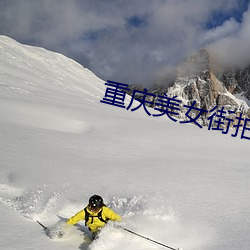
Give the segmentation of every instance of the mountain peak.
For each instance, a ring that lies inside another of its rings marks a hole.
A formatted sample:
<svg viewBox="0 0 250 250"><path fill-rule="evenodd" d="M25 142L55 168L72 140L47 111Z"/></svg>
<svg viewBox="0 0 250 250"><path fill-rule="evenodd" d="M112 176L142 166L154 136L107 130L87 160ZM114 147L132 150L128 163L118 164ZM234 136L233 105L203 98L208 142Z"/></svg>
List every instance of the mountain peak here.
<svg viewBox="0 0 250 250"><path fill-rule="evenodd" d="M210 58L209 53L207 49L201 49L196 53L189 57L178 67L177 72L177 76L180 77L193 77L198 75L203 74L210 70Z"/></svg>

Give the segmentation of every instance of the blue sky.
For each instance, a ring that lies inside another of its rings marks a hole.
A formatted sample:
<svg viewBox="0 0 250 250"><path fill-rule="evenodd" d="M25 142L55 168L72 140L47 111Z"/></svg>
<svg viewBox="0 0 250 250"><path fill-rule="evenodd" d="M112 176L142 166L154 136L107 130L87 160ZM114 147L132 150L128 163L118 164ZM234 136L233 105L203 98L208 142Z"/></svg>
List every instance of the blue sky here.
<svg viewBox="0 0 250 250"><path fill-rule="evenodd" d="M172 71L183 59L204 47L211 49L213 55L217 57L216 60L224 64L245 64L250 63L249 57L250 45L250 19L249 0L119 0L46 0L42 1L24 0L0 0L0 34L9 36L20 42L38 46L62 53L76 60L105 80L112 80L127 83L141 83L145 85L150 85L156 82L166 81Z"/></svg>
<svg viewBox="0 0 250 250"><path fill-rule="evenodd" d="M208 21L206 25L206 28L209 29L215 28L218 26L222 26L225 21L233 17L237 22L241 23L244 12L246 12L248 8L249 0L242 0L238 1L236 8L234 8L228 13L224 13L223 10L218 10L214 11L211 15L211 17Z"/></svg>

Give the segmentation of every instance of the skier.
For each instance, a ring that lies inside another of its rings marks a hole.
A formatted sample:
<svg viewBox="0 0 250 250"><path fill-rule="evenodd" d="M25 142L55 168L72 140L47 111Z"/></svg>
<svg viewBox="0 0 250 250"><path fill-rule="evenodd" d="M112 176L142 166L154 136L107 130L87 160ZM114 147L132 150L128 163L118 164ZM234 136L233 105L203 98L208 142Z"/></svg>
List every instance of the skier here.
<svg viewBox="0 0 250 250"><path fill-rule="evenodd" d="M71 225L75 224L81 220L85 220L85 224L89 229L92 233L92 238L94 239L97 235L101 228L105 226L105 225L109 220L121 222L121 217L112 210L110 208L106 207L101 196L97 195L94 195L89 198L89 203L86 207L70 218L67 222L67 224Z"/></svg>

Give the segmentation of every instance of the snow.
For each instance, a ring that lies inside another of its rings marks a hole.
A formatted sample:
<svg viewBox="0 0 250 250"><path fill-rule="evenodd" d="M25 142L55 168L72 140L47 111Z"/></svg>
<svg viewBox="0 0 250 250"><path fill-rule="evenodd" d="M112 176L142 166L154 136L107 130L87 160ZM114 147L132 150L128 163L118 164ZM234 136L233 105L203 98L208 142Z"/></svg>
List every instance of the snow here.
<svg viewBox="0 0 250 250"><path fill-rule="evenodd" d="M245 112L247 112L249 108L248 103L247 105L247 100L245 98L238 94L234 95L233 95L227 91L227 92L223 94L226 95L230 97L232 99L238 104L240 111Z"/></svg>
<svg viewBox="0 0 250 250"><path fill-rule="evenodd" d="M0 171L0 198L1 224L0 249L65 249L100 250L109 249L132 250L141 249L146 250L163 249L163 247L114 227L112 223L102 230L99 238L91 244L85 233L84 222L68 229L62 239L50 239L36 221L36 219L53 229L65 222L57 216L68 218L86 206L89 196L96 193L102 195L107 205L123 217L122 226L157 241L175 248L180 247L185 250L207 250L218 249L222 250L249 249L250 195L249 140L230 136L234 131L225 135L218 131L211 131L187 124L174 123L167 117L149 117L141 108L133 112L117 107L100 103L105 94L105 82L88 70L70 59L58 54L39 48L22 45L7 37L0 35L0 154L1 158ZM126 97L126 107L130 98Z"/></svg>
<svg viewBox="0 0 250 250"><path fill-rule="evenodd" d="M241 105L243 103L244 106L245 104L246 103L249 107L250 105L250 100L246 99L243 95L242 93L240 94L235 94L234 97L235 97L239 100L241 100Z"/></svg>

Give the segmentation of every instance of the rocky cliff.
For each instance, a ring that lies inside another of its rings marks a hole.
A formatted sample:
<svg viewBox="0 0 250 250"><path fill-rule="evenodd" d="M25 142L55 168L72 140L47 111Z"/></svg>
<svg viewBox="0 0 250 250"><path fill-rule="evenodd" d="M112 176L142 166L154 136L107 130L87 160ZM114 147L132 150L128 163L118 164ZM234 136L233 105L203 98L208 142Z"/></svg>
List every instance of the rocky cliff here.
<svg viewBox="0 0 250 250"><path fill-rule="evenodd" d="M228 91L233 94L240 94L240 95L248 100L250 100L250 66L247 67L242 69L242 68L230 70L226 71L227 72L220 73L217 75L218 79L224 83Z"/></svg>

